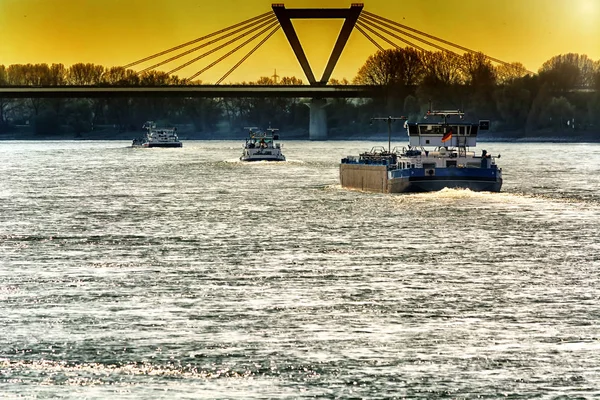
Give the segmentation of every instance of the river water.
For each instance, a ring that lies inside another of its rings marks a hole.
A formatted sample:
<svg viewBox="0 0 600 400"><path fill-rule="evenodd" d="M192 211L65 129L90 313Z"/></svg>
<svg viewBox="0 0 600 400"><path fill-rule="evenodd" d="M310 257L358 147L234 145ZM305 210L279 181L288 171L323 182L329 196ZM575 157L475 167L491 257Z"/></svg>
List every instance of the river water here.
<svg viewBox="0 0 600 400"><path fill-rule="evenodd" d="M128 141L18 142L0 142L0 398L174 399L425 398L588 398L600 396L600 191L600 144L488 143L478 146L497 156L505 178L501 193L475 193L458 189L422 194L377 194L343 190L338 183L338 160L383 143L331 141L326 142L284 141L285 163L240 163L241 141L186 141L182 149L130 149Z"/></svg>

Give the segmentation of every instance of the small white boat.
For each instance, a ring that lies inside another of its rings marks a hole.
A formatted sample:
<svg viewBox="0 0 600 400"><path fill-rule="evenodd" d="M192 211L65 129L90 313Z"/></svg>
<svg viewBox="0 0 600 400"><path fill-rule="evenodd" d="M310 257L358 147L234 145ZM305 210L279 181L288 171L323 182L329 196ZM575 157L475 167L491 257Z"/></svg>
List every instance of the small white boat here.
<svg viewBox="0 0 600 400"><path fill-rule="evenodd" d="M173 148L182 147L182 143L179 139L177 133L177 128L157 128L157 127L154 121L146 121L142 127L142 128L146 130L146 134L139 138L133 139L132 147L136 147L151 148L155 147L168 148Z"/></svg>
<svg viewBox="0 0 600 400"><path fill-rule="evenodd" d="M285 161L286 159L281 150L283 145L274 142L279 139L279 135L275 133L278 129L269 127L266 131L256 130L259 128L253 127L246 127L249 131L249 136L243 146L243 153L239 160L244 161Z"/></svg>

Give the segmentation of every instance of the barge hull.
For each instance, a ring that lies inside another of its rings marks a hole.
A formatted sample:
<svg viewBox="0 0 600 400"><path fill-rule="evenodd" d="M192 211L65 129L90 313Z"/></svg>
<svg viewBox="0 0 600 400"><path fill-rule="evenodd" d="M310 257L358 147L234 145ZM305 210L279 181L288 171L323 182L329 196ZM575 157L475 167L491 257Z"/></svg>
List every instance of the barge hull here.
<svg viewBox="0 0 600 400"><path fill-rule="evenodd" d="M389 193L388 188L387 167L383 165L370 165L348 164L340 164L340 181L342 187L372 192Z"/></svg>
<svg viewBox="0 0 600 400"><path fill-rule="evenodd" d="M480 176L464 176L460 178L453 176L443 177L439 176L431 177L401 177L389 179L386 165L347 164L343 163L340 166L340 182L342 187L370 192L385 193L430 192L435 191L439 191L445 188L466 189L473 191L480 191L499 192L502 185L502 180L500 177L492 178L483 178Z"/></svg>

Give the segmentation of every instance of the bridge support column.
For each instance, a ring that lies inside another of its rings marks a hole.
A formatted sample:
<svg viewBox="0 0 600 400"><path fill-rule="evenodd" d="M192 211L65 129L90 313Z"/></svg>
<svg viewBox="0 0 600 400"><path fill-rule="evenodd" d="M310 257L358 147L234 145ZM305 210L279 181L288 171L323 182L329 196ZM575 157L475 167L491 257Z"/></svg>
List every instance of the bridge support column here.
<svg viewBox="0 0 600 400"><path fill-rule="evenodd" d="M326 99L317 98L313 98L307 105L310 109L309 132L309 140L327 140L327 116L325 108L328 104Z"/></svg>

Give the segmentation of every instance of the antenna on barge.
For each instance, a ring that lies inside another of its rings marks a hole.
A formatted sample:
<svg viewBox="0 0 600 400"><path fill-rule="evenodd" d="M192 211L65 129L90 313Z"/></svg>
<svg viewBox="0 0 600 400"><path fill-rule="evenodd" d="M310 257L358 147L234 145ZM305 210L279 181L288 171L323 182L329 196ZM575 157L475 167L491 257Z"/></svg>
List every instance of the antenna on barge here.
<svg viewBox="0 0 600 400"><path fill-rule="evenodd" d="M391 125L393 121L400 120L407 120L408 118L404 116L398 117L393 117L389 116L387 117L375 117L370 119L370 122L372 125L372 121L377 120L386 120L388 125L388 153L391 153Z"/></svg>
<svg viewBox="0 0 600 400"><path fill-rule="evenodd" d="M426 119L430 116L442 116L444 125L447 125L447 118L450 116L459 116L460 120L464 118L464 113L463 111L459 109L455 110L432 110L432 103L430 99L429 104L429 108L425 116L424 115L424 119Z"/></svg>

